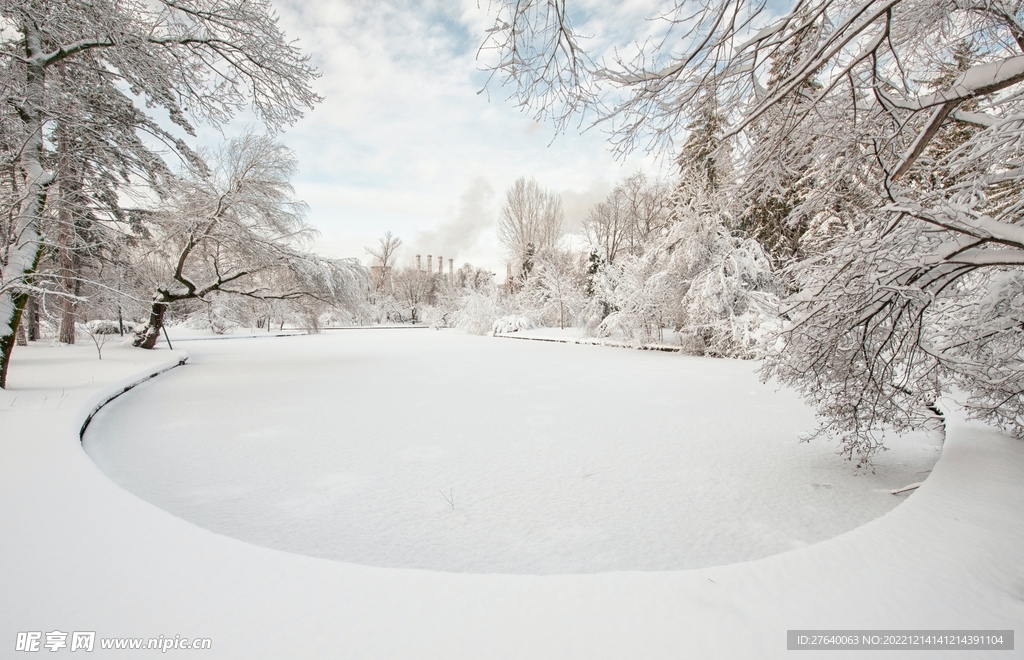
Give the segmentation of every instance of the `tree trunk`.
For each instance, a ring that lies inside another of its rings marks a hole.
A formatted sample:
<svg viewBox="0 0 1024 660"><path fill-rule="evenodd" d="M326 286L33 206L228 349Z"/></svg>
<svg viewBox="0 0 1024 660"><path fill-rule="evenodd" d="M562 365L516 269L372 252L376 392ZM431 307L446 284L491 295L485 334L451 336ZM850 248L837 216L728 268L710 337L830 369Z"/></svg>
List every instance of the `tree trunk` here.
<svg viewBox="0 0 1024 660"><path fill-rule="evenodd" d="M41 30L34 25L26 23L20 27L25 37L26 57L26 84L24 100L18 109L21 120L24 140L19 165L24 175L25 187L20 193L22 201L13 233L14 243L3 246L6 266L0 276L0 334L0 387L5 387L11 352L15 343L15 335L29 295L18 292L35 271L41 252L40 216L44 207L48 191L54 179L52 173L43 168L43 137L42 110L44 106L45 68L39 59L43 51Z"/></svg>
<svg viewBox="0 0 1024 660"><path fill-rule="evenodd" d="M78 251L78 228L77 217L81 215L83 181L73 138L64 121L57 123L57 163L58 249L58 277L62 291L65 295L61 300L61 319L58 340L69 345L76 342L77 297L80 293L80 279L81 261ZM66 74L62 62L57 65L61 77L67 86Z"/></svg>
<svg viewBox="0 0 1024 660"><path fill-rule="evenodd" d="M14 331L7 335L0 336L0 368L0 388L6 388L6 379L11 356L16 339L17 329L19 326L23 310L27 302L28 296L26 293L21 295L11 296L14 310L12 314L13 318L10 322L10 326L14 328Z"/></svg>
<svg viewBox="0 0 1024 660"><path fill-rule="evenodd" d="M27 337L28 341L38 341L41 337L39 319L39 309L37 297L30 296L24 312L27 315L23 322L27 329Z"/></svg>
<svg viewBox="0 0 1024 660"><path fill-rule="evenodd" d="M163 327L163 321L165 313L167 309L167 304L160 302L154 302L152 306L150 318L148 323L142 330L137 332L132 346L148 349L153 349L158 341L160 332Z"/></svg>
<svg viewBox="0 0 1024 660"><path fill-rule="evenodd" d="M66 197L67 193L64 182L60 181L60 202L58 240L58 277L62 291L65 295L60 298L61 316L58 337L59 341L66 344L74 344L76 340L76 301L74 297L78 294L78 280L74 255L75 232L72 218Z"/></svg>
<svg viewBox="0 0 1024 660"><path fill-rule="evenodd" d="M20 323L17 330L16 337L16 345L21 346L27 346L28 342L25 330L25 323Z"/></svg>

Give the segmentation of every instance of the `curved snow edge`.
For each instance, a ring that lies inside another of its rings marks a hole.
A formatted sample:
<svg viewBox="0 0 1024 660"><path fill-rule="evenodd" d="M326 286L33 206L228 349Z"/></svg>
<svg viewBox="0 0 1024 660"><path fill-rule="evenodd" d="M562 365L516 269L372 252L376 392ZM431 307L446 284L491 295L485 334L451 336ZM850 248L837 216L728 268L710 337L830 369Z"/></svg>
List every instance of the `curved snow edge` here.
<svg viewBox="0 0 1024 660"><path fill-rule="evenodd" d="M503 333L494 333L490 336L501 338L558 343L577 345L586 345L652 351L682 353L682 348L664 344L631 344L598 338L556 338L515 335Z"/></svg>
<svg viewBox="0 0 1024 660"><path fill-rule="evenodd" d="M179 350L174 352L180 354L175 359L166 361L153 366L145 370L142 375L137 374L121 380L114 384L103 389L91 398L84 408L87 412L78 432L79 443L83 440L84 434L95 415L106 405L115 399L139 385L177 367L184 365L189 357L187 353Z"/></svg>

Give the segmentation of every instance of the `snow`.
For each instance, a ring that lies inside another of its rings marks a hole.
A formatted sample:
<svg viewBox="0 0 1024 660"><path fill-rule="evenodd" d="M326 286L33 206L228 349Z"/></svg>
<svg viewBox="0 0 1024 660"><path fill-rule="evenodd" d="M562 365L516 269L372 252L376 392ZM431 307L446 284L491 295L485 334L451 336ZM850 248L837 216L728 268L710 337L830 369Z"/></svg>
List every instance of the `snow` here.
<svg viewBox="0 0 1024 660"><path fill-rule="evenodd" d="M115 482L149 502L212 531L281 550L370 565L486 573L563 573L694 568L754 559L833 537L885 513L899 502L889 491L920 479L938 457L939 439L915 436L896 443L871 474L855 475L827 443L799 444L796 437L814 427L813 414L795 397L758 382L752 363L507 341L443 332L396 333L367 330L267 342L195 343L187 367L136 389L96 414L85 437L85 451Z"/></svg>
<svg viewBox="0 0 1024 660"><path fill-rule="evenodd" d="M0 647L9 654L16 630L96 630L99 637L176 635L212 638L216 658L347 657L404 658L586 658L784 657L786 629L1019 628L1024 618L1024 523L1024 444L951 414L947 440L932 473L908 496L884 496L901 504L884 515L833 538L753 561L684 570L548 575L476 574L371 566L286 553L216 534L153 506L109 481L81 450L76 431L98 398L122 388L126 378L178 362L181 351L140 351L113 345L99 362L92 347L32 347L15 349L9 390L0 392L0 557ZM319 404L328 399L332 380L303 381L331 358L344 357L332 373L335 379L367 374L388 352L346 351L331 345L357 340L358 331L331 335L231 342L190 343L190 363L157 377L111 403L126 415L166 387L151 418L157 425L208 415L203 409L174 409L184 380L203 391L206 371L223 386L260 343L266 358L250 363L249 376L280 371L272 355L288 353L299 373L250 402L244 413L263 417L286 404L294 407L291 425L306 424L304 396ZM536 349L547 364L572 365L571 352L627 363L658 378L657 359L683 369L695 357L457 336L431 332L401 334L408 341L434 341L439 361L452 355L444 342L474 344L458 350L485 361L487 353L513 351L525 362ZM418 389L393 378L392 397L438 385L438 374L403 373ZM741 426L750 396L721 403L718 410L736 411L721 427ZM472 501L453 483L455 511L436 493L436 504L452 518ZM724 367L719 380L742 378L750 363L707 361ZM243 410L232 390L218 391L225 413ZM170 477L176 459L173 445L165 448ZM878 658L919 657L912 653L880 652ZM953 652L942 657L988 657L992 654ZM791 445L799 452L814 456L814 445ZM183 450L198 445L182 434ZM662 391L677 406L681 397ZM355 411L335 402L347 417ZM240 449L238 461L253 463ZM769 441L769 455L782 462Z"/></svg>
<svg viewBox="0 0 1024 660"><path fill-rule="evenodd" d="M659 342L649 342L641 344L636 342L624 341L621 336L599 337L588 335L584 328L569 327L565 328L537 327L518 332L514 335L504 335L505 338L522 339L574 344L580 344L672 352L678 352L682 350L680 333L667 329L663 329L663 340Z"/></svg>

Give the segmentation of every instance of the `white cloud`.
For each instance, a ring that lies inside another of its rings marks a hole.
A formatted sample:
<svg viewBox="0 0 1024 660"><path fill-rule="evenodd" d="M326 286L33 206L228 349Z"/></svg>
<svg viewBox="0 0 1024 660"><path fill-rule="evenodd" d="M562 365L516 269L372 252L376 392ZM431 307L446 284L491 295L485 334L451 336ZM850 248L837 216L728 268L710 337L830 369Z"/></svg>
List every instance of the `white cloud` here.
<svg viewBox="0 0 1024 660"><path fill-rule="evenodd" d="M494 227L496 214L494 190L485 178L479 177L468 186L460 197L457 209L452 209L451 217L432 229L419 232L410 244L410 249L423 253L463 259L463 255L474 252L484 232Z"/></svg>
<svg viewBox="0 0 1024 660"><path fill-rule="evenodd" d="M505 91L493 84L488 93L479 94L486 80L475 54L490 19L474 0L460 2L354 2L289 0L278 4L282 26L323 73L315 88L326 100L282 137L300 158L300 172L295 189L311 206L311 220L323 233L317 249L333 256L364 257L363 248L389 230L423 251L468 260L501 273L504 269L492 222L504 192L518 176L535 177L544 187L561 191L570 227L576 228L590 204L601 199L614 182L652 161L640 155L620 164L610 156L603 136L596 132L553 136L552 126L536 123L505 100ZM608 3L598 14L609 12L602 34L617 30L607 41L629 41L614 19L617 5Z"/></svg>

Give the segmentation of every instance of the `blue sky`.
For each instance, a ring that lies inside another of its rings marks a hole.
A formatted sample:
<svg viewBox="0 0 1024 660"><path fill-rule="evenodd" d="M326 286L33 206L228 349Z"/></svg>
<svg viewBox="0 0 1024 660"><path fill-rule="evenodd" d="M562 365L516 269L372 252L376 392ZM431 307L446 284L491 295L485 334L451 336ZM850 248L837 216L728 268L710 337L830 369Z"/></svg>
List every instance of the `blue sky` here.
<svg viewBox="0 0 1024 660"><path fill-rule="evenodd" d="M489 22L486 0L458 0L447 2L362 2L277 0L281 25L323 73L314 86L326 100L282 136L285 143L296 151L301 167L295 190L311 206L310 220L323 232L316 249L329 256L366 258L362 247L373 245L385 231L392 231L406 242L404 259L411 263L414 253L441 255L504 273L502 254L493 228L504 192L518 176L535 177L543 186L561 192L570 228L576 227L590 205L604 197L616 181L643 167L653 172L655 162L639 153L619 163L608 152L604 136L596 132L555 135L553 125L538 123L515 108L497 82L482 93L487 77L475 55ZM647 2L610 3L601 13L613 18L619 11L641 16Z"/></svg>

